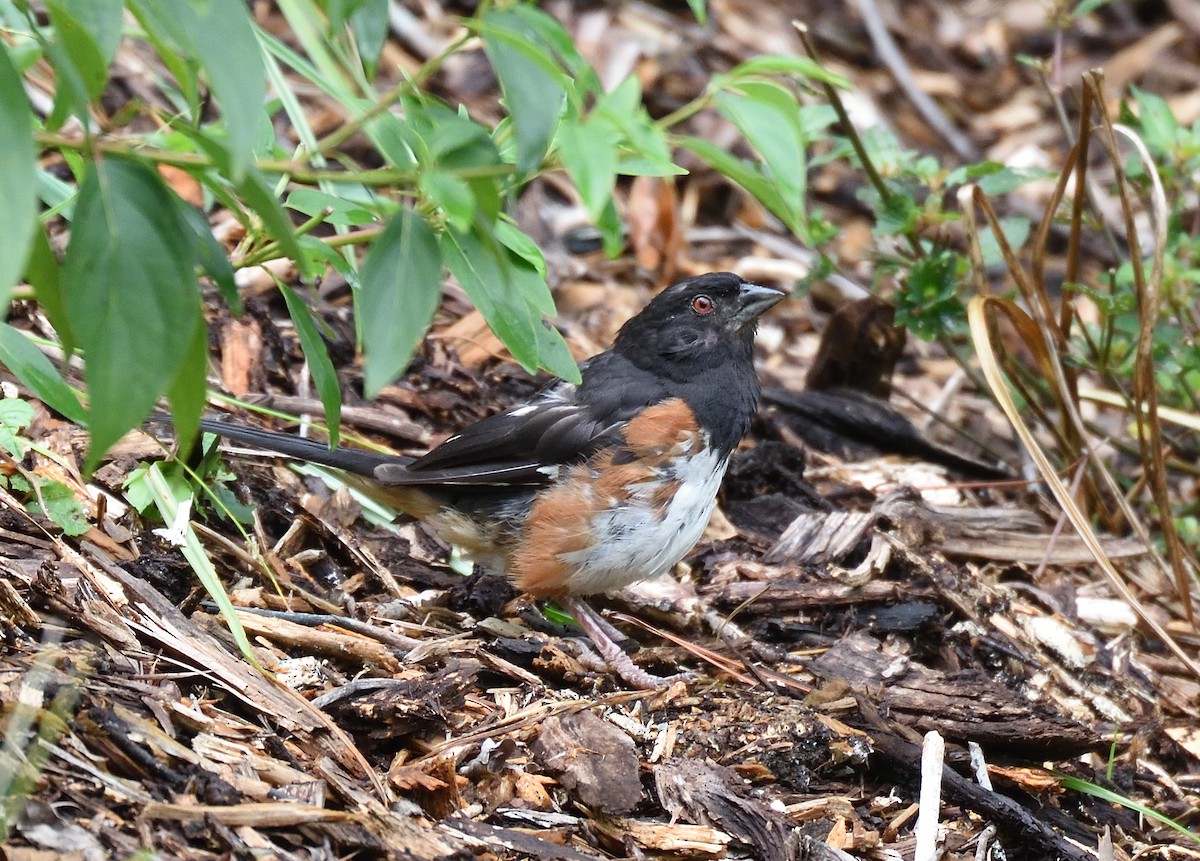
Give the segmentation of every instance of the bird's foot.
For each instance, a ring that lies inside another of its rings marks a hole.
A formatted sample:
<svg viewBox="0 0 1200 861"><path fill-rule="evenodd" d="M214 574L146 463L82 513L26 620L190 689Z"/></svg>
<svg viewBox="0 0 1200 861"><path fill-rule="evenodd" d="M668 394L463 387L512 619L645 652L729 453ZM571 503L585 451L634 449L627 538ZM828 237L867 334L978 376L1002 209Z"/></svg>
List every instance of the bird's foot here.
<svg viewBox="0 0 1200 861"><path fill-rule="evenodd" d="M637 666L608 633L614 629L599 614L581 599L572 597L562 600L563 605L575 618L594 645L601 658L624 681L633 688L644 690L656 690L681 681L686 682L695 678L694 674L685 672L662 676L651 673Z"/></svg>

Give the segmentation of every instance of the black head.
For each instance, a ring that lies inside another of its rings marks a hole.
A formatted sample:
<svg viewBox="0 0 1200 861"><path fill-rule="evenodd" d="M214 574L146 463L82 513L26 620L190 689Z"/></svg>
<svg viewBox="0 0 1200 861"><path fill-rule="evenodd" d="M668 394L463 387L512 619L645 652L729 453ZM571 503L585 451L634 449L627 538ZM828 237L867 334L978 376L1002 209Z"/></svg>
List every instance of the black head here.
<svg viewBox="0 0 1200 861"><path fill-rule="evenodd" d="M675 376L669 369L674 367L684 377L703 372L704 366L729 358L747 361L751 359L753 338L759 316L786 296L781 291L749 283L732 273L719 272L706 274L680 282L661 292L637 315L628 321L618 333L614 350L644 368L649 362L655 368Z"/></svg>

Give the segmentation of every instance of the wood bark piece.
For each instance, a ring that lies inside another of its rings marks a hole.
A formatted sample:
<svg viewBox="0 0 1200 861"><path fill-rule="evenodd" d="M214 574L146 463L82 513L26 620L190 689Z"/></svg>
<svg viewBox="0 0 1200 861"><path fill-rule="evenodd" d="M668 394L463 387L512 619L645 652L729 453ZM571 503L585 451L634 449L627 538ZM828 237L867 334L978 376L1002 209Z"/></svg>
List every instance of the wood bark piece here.
<svg viewBox="0 0 1200 861"><path fill-rule="evenodd" d="M547 861L595 861L603 855L587 853L522 831L488 824L461 817L444 820L441 830L479 849L481 858L495 857L492 853L499 849L514 853L520 858L543 859Z"/></svg>
<svg viewBox="0 0 1200 861"><path fill-rule="evenodd" d="M995 824L1004 832L1010 835L1013 843L1021 846L1024 851L1023 857L1067 861L1090 861L1094 856L1077 848L1013 799L969 781L947 766L942 767L942 783L946 799L969 809ZM921 756L920 747L886 730L881 721L872 730L874 746L877 754L891 768L916 780ZM1081 840L1095 839L1089 835L1079 834Z"/></svg>
<svg viewBox="0 0 1200 861"><path fill-rule="evenodd" d="M798 848L799 831L781 814L772 809L763 801L750 795L745 781L733 770L708 760L676 758L654 768L656 789L663 807L673 818L717 828L731 835L739 841L754 848L755 856L766 861L797 861L801 858Z"/></svg>
<svg viewBox="0 0 1200 861"><path fill-rule="evenodd" d="M347 767L368 780L378 797L384 797L386 793L378 775L341 729L296 692L262 675L240 659L228 653L214 637L201 629L147 583L121 569L99 549L85 543L88 559L95 563L124 590L131 611L137 615L138 626L145 637L156 642L183 662L201 669L216 683L251 707L267 715L289 730L305 735ZM86 563L83 572L96 586L98 571Z"/></svg>
<svg viewBox="0 0 1200 861"><path fill-rule="evenodd" d="M100 564L106 574L116 579L127 593L131 606L136 609L143 637L205 671L216 683L252 708L270 714L289 730L310 732L321 729L325 724L309 709L298 709L296 696L273 685L239 658L232 655L212 636L198 629L194 623L146 582L124 571L96 549L88 557Z"/></svg>
<svg viewBox="0 0 1200 861"><path fill-rule="evenodd" d="M976 741L987 751L1000 751L1043 759L1064 758L1103 747L1107 742L1090 729L1066 718L1040 709L974 668L950 675L923 666L908 657L885 655L875 637L860 632L850 635L808 665L808 670L827 681L843 679L862 697L866 697L900 723L922 733L933 730L960 742Z"/></svg>
<svg viewBox="0 0 1200 861"><path fill-rule="evenodd" d="M357 815L348 812L312 807L289 802L242 803L231 806L176 804L153 802L143 806L142 816L147 819L172 819L181 821L200 822L210 818L228 825L249 825L259 828L280 827L315 822L353 820Z"/></svg>
<svg viewBox="0 0 1200 861"><path fill-rule="evenodd" d="M901 489L880 498L870 512L806 512L796 517L764 557L767 563L809 564L839 561L853 551L882 517L913 547L932 547L949 556L1017 563L1067 565L1091 564L1093 556L1081 540L1071 532L1053 533L1043 519L1031 511L1009 507L976 508L939 506L927 502L910 489ZM1112 558L1138 556L1147 551L1139 542L1110 538L1103 545Z"/></svg>
<svg viewBox="0 0 1200 861"><path fill-rule="evenodd" d="M799 611L862 604L898 602L929 594L928 590L895 582L875 580L856 588L839 581L812 582L784 576L778 579L732 582L708 591L721 607L739 607L742 614L781 616ZM733 566L746 567L746 563L734 562ZM722 566L718 565L715 570L720 571Z"/></svg>
<svg viewBox="0 0 1200 861"><path fill-rule="evenodd" d="M807 512L796 517L764 557L764 561L772 564L789 563L801 565L818 563L837 562L848 556L869 533L876 520L876 515L871 512Z"/></svg>
<svg viewBox="0 0 1200 861"><path fill-rule="evenodd" d="M895 326L895 306L872 295L841 305L830 317L822 334L818 350L806 377L805 384L809 390L848 389L862 391L884 398L890 394L892 374L906 343L906 329Z"/></svg>
<svg viewBox="0 0 1200 861"><path fill-rule="evenodd" d="M905 455L943 466L969 476L985 479L1010 478L1008 471L991 463L981 461L935 443L913 425L909 419L887 401L868 393L846 389L806 390L797 392L767 387L763 392L764 401L774 406L777 419L810 447L832 453L846 460L866 460L881 454Z"/></svg>
<svg viewBox="0 0 1200 861"><path fill-rule="evenodd" d="M653 853L669 854L672 858L703 859L725 857L728 845L734 838L719 829L704 825L695 825L678 822L648 822L622 818L598 818L592 822L593 827L620 845L630 839L640 847Z"/></svg>
<svg viewBox="0 0 1200 861"><path fill-rule="evenodd" d="M258 635L284 646L303 649L305 653L319 655L348 662L353 666L390 674L399 672L401 665L392 649L380 642L348 631L338 631L329 626L314 628L296 623L283 618L241 612L237 615L248 635Z"/></svg>
<svg viewBox="0 0 1200 861"><path fill-rule="evenodd" d="M221 357L221 378L226 388L235 396L241 398L253 389L256 373L262 375L260 362L263 340L260 322L248 315L227 321L224 327Z"/></svg>
<svg viewBox="0 0 1200 861"><path fill-rule="evenodd" d="M637 805L641 798L638 755L634 743L628 735L589 711L548 718L532 748L536 760L585 806L606 813L627 813Z"/></svg>
<svg viewBox="0 0 1200 861"><path fill-rule="evenodd" d="M882 497L872 509L876 514L888 519L911 547L933 547L948 556L1032 564L1071 565L1092 564L1094 557L1079 537L1068 530L1055 535L1041 517L1031 511L1007 507L970 508L937 506L926 502L910 490L900 490ZM1138 556L1147 552L1145 546L1136 541L1108 538L1103 541L1104 550L1113 558Z"/></svg>

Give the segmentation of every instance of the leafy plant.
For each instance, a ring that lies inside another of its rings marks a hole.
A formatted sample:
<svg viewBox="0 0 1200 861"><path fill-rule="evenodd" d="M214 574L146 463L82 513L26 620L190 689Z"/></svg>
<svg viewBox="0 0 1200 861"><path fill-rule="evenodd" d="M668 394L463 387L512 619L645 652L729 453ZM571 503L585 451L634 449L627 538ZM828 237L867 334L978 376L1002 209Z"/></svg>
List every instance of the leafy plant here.
<svg viewBox="0 0 1200 861"><path fill-rule="evenodd" d="M72 489L59 481L42 477L24 469L10 474L0 474L0 485L25 501L31 513L43 515L60 527L66 535L72 536L84 534L90 528L84 508ZM18 398L0 398L0 448L15 462L22 460L33 445L22 433L33 420L34 412L31 404Z"/></svg>
<svg viewBox="0 0 1200 861"><path fill-rule="evenodd" d="M1200 843L1200 839L1195 832L1173 819L1148 806L1139 803L1119 793L1113 791L1093 782L1069 775L1062 775L1059 780L1063 788L1085 794L1106 802L1118 805L1170 828L1192 843Z"/></svg>
<svg viewBox="0 0 1200 861"><path fill-rule="evenodd" d="M613 254L621 247L621 227L612 192L619 176L681 174L673 153L683 146L744 187L801 237L829 237L831 228L806 210L808 151L833 119L828 110L801 106L796 82L846 83L807 58L759 57L714 79L706 93L666 118L651 119L633 75L606 92L559 22L529 3L483 5L456 40L415 74L380 93L377 60L387 29L387 4L378 0L282 0L278 5L296 40L287 44L259 27L240 0L48 0L44 19L24 0L0 0L0 22L9 38L0 54L0 149L8 154L0 185L6 204L0 223L8 240L0 254L0 288L24 275L67 349L85 358L86 415L46 366L17 362L11 368L40 398L90 426L88 466L166 396L182 440L191 439L204 401L207 339L198 275L214 283L235 312L240 311L234 273L282 257L293 261L304 284L337 270L353 287L368 397L402 374L433 318L448 269L519 363L575 380L579 373L560 334L548 322L554 311L541 252L505 213L528 182L548 170L566 170ZM450 55L466 49L470 37L478 37L497 77L504 115L491 126L432 96L426 84ZM160 65L148 67L162 105L131 103L110 117L100 102L115 53L124 39L139 40L154 51ZM335 438L341 392L301 289L279 282ZM165 169L181 171L243 224L245 235L231 255L216 243L203 216L162 177ZM750 161L676 131L691 114L712 108L736 125L758 158ZM337 101L348 117L343 126L319 138L294 92L297 78ZM36 66L53 71L52 104L45 116L34 115L22 84ZM61 262L51 251L46 229L59 218L69 222L69 240ZM299 142L289 149L270 130L274 113L285 114ZM56 153L70 171L65 183L38 165ZM20 336L7 330L10 357Z"/></svg>

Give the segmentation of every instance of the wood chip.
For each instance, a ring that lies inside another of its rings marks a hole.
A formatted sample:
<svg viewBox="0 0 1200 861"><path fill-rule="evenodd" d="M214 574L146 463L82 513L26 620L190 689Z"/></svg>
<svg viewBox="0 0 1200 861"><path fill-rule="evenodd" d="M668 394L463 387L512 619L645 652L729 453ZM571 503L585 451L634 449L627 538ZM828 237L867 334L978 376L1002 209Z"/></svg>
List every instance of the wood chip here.
<svg viewBox="0 0 1200 861"><path fill-rule="evenodd" d="M575 795L586 806L606 813L625 813L631 811L641 799L638 755L633 741L626 734L588 710L554 717L546 720L537 739L532 746L532 752L541 766L556 777L560 784Z"/></svg>

